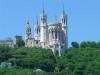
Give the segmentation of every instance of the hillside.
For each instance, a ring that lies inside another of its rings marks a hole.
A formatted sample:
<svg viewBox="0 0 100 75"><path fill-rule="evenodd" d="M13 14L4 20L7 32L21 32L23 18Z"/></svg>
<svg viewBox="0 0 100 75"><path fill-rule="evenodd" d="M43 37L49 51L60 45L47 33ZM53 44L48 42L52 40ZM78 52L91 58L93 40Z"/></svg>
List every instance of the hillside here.
<svg viewBox="0 0 100 75"><path fill-rule="evenodd" d="M1 66L0 71L0 75L49 75L51 73L52 73L51 75L100 75L100 49L98 48L70 48L66 50L64 54L63 53L61 57L57 56L54 56L51 50L50 49L34 48L14 48L2 47L1 45L0 50L0 61L1 65L0 66ZM9 65L10 62L10 67Z"/></svg>

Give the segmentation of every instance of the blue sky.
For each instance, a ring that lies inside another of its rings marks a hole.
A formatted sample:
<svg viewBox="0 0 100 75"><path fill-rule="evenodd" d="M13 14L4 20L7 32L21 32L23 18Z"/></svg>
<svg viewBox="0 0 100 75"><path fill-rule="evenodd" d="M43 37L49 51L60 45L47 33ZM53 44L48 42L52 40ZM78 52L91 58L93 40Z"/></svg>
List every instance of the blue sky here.
<svg viewBox="0 0 100 75"><path fill-rule="evenodd" d="M65 10L68 15L68 32L69 44L73 41L79 41L77 42L86 41L100 41L100 0L44 0L45 12L47 13L48 17L48 23L52 22L54 20L54 16L57 16L57 18L60 22L60 16L62 12L62 5L64 2L65 8ZM30 22L32 29L33 34L34 32L34 25L36 22L36 17L37 15L40 20L40 15L42 11L42 0L0 0L0 39L2 39L8 37L14 37L16 35L22 35L24 38L25 34L25 26L27 18L31 19L30 20Z"/></svg>

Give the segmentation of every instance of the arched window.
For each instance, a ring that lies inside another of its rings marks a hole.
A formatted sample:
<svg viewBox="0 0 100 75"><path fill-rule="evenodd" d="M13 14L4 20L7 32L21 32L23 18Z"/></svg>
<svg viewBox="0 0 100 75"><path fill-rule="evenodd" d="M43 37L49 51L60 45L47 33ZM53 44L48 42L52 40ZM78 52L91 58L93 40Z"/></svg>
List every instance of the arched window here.
<svg viewBox="0 0 100 75"><path fill-rule="evenodd" d="M52 34L52 38L54 38L53 33L54 35L54 29L52 28L51 30Z"/></svg>
<svg viewBox="0 0 100 75"><path fill-rule="evenodd" d="M37 29L37 35L38 33L38 27Z"/></svg>
<svg viewBox="0 0 100 75"><path fill-rule="evenodd" d="M57 28L55 28L55 39L57 39Z"/></svg>

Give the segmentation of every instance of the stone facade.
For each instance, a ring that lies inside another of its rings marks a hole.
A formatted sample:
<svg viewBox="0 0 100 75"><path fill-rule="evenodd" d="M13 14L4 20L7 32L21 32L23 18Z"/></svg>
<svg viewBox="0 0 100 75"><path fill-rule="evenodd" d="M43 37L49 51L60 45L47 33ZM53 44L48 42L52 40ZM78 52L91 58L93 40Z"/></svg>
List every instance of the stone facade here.
<svg viewBox="0 0 100 75"><path fill-rule="evenodd" d="M44 10L40 17L40 24L38 23L38 19L34 27L34 38L32 38L31 28L29 24L29 21L27 21L26 28L26 47L35 47L33 46L37 47L48 48L52 49L53 53L56 55L58 53L60 57L62 52L63 53L66 48L68 48L68 33L67 29L68 31L67 20L67 16L64 10L63 11L63 12L61 16L61 22L53 21L55 22L47 23L47 14L45 14Z"/></svg>

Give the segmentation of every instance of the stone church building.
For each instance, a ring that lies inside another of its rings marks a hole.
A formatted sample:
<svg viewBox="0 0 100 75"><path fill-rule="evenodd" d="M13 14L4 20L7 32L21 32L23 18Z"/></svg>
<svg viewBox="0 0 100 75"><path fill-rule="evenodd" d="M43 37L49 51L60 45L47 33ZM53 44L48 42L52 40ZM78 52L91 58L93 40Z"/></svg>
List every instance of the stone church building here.
<svg viewBox="0 0 100 75"><path fill-rule="evenodd" d="M34 27L34 31L32 31L30 25L29 20L27 20L25 34L26 32L26 37L25 46L28 47L38 47L50 49L52 50L55 55L57 52L60 57L62 52L63 53L66 48L68 48L68 32L67 17L67 13L66 15L64 8L60 17L61 21L59 22L55 21L50 23L47 23L47 15L44 10L43 8L43 11L40 17L40 25L37 19L37 22ZM34 39L32 36L32 32L34 32Z"/></svg>

